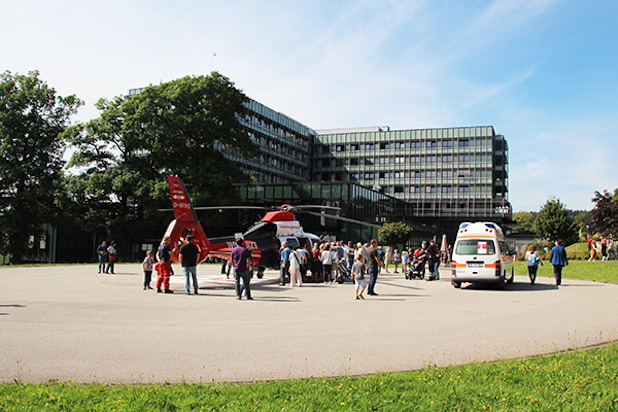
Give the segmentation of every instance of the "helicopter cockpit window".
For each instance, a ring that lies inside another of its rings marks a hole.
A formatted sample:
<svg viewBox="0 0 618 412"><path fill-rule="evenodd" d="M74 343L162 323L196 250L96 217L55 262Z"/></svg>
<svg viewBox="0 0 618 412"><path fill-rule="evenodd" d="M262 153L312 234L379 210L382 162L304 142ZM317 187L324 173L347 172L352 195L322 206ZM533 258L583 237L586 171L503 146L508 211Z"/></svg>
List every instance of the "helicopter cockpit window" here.
<svg viewBox="0 0 618 412"><path fill-rule="evenodd" d="M298 238L298 239L301 248L306 248L306 246L312 247L312 245L309 238L301 237Z"/></svg>
<svg viewBox="0 0 618 412"><path fill-rule="evenodd" d="M272 238L276 237L277 227L273 223L269 222L260 222L247 230L243 236L246 239Z"/></svg>
<svg viewBox="0 0 618 412"><path fill-rule="evenodd" d="M289 237L285 239L288 242L288 246L291 248L296 245L299 245L299 242L297 238L293 237Z"/></svg>

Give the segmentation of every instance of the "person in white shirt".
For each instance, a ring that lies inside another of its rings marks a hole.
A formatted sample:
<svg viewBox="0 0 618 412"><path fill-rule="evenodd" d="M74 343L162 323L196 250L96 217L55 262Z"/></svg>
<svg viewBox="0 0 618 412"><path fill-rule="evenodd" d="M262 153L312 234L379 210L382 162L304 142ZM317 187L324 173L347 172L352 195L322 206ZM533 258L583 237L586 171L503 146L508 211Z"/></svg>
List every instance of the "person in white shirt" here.
<svg viewBox="0 0 618 412"><path fill-rule="evenodd" d="M291 253L290 251L289 260L290 286L291 287L295 286L297 282L300 288L302 285L302 278L300 269L303 261L303 256L298 250L298 245L293 245Z"/></svg>

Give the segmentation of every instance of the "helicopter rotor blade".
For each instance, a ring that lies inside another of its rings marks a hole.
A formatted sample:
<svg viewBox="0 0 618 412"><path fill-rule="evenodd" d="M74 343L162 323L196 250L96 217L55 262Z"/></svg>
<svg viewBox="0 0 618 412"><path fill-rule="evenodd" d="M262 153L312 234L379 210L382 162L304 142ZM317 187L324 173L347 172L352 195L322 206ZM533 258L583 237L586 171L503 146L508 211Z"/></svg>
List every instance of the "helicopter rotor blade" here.
<svg viewBox="0 0 618 412"><path fill-rule="evenodd" d="M284 209L289 211L293 209L308 209L312 208L317 209L326 209L339 211L342 209L339 207L331 206L311 205L294 205L287 207Z"/></svg>
<svg viewBox="0 0 618 412"><path fill-rule="evenodd" d="M214 206L210 207L195 207L192 209L197 210L215 210L230 209L228 210L237 209L245 209L268 210L272 210L272 208L265 207L251 206ZM173 211L173 209L158 209L158 211L163 212Z"/></svg>
<svg viewBox="0 0 618 412"><path fill-rule="evenodd" d="M361 221L359 220L328 214L314 212L306 211L301 212L304 213L320 217L328 218L332 219L339 220L351 223L355 223L360 224L366 226L373 227L381 229L384 228L382 225L379 225Z"/></svg>

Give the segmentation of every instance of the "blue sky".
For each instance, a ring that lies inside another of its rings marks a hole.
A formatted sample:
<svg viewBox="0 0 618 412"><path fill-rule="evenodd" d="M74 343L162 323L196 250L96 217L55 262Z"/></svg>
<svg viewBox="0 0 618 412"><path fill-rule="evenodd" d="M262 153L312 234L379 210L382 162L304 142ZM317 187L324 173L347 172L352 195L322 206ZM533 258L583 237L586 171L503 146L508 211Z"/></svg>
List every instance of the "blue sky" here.
<svg viewBox="0 0 618 412"><path fill-rule="evenodd" d="M570 209L590 209L594 191L618 188L616 160L618 156L618 2L611 0L576 0L416 1L412 0L302 1L295 0L161 1L132 0L84 1L4 0L0 20L0 69L22 74L34 69L61 95L75 94L87 103L74 120L85 121L98 115L93 105L99 98L112 98L133 88L167 81L187 75L207 74L214 68L230 78L246 95L315 129L385 125L399 129L491 125L508 139L510 150L510 198L514 210L538 210L550 196L560 199Z"/></svg>

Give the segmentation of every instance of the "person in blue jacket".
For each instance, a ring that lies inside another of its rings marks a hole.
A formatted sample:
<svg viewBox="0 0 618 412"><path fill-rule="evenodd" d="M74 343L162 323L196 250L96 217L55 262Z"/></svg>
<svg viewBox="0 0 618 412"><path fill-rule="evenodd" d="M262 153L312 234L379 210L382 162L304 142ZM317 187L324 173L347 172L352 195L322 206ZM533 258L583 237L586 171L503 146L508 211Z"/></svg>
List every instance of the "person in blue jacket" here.
<svg viewBox="0 0 618 412"><path fill-rule="evenodd" d="M561 278L562 268L566 265L568 265L568 262L565 248L561 244L561 240L556 240L555 244L550 253L550 261L553 266L554 270L554 274L556 285L561 285Z"/></svg>

